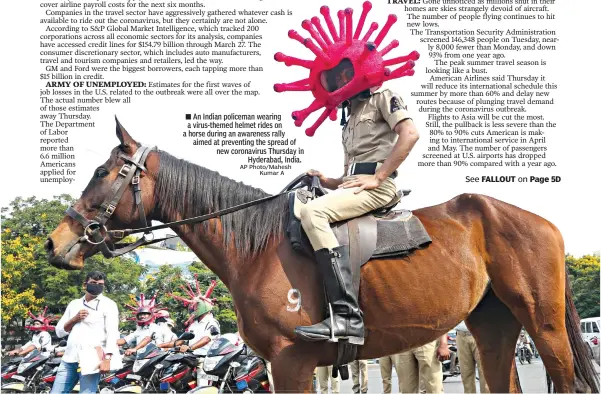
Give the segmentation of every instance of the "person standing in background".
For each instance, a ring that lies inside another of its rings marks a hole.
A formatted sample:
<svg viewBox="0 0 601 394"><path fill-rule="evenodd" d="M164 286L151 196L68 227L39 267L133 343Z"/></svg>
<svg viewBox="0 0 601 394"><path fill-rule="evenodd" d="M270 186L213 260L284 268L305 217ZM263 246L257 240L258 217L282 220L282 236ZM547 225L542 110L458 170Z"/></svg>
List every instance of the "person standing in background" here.
<svg viewBox="0 0 601 394"><path fill-rule="evenodd" d="M367 360L355 360L349 364L351 371L353 385L352 389L354 394L363 393L367 393L368 389L368 367Z"/></svg>
<svg viewBox="0 0 601 394"><path fill-rule="evenodd" d="M399 393L401 388L400 375L399 354L394 354L392 355L386 356L379 358L379 363L382 380L383 388L383 393L387 394L392 392L392 385L391 381L392 375L392 370L393 366L396 371L398 379L399 389Z"/></svg>
<svg viewBox="0 0 601 394"><path fill-rule="evenodd" d="M477 393L476 388L476 367L478 368L480 385L480 393L488 393L490 392L486 383L479 357L478 351L474 337L472 336L464 322L463 321L456 327L457 335L457 345L461 375L461 377L464 389L464 393Z"/></svg>
<svg viewBox="0 0 601 394"><path fill-rule="evenodd" d="M319 383L319 392L322 394L328 394L328 387L330 387L331 393L336 394L340 392L340 377L339 375L335 378L332 377L333 366L323 366L321 367L317 367L317 379Z"/></svg>
<svg viewBox="0 0 601 394"><path fill-rule="evenodd" d="M444 392L442 382L442 366L441 362L450 358L450 352L448 348L447 336L446 332L440 339L414 349L398 354L400 371L398 371L400 383L400 390L403 394L416 393L420 393L420 380L423 380L424 388L427 393L440 393Z"/></svg>

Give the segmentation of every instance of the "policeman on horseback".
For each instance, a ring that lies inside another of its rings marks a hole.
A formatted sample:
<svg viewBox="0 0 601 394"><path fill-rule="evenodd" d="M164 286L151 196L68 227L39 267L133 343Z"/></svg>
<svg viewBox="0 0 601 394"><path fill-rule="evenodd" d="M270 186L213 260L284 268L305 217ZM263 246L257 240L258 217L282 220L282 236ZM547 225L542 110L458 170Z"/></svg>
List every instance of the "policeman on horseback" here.
<svg viewBox="0 0 601 394"><path fill-rule="evenodd" d="M358 286L353 286L353 274L358 276L359 272L353 273L349 263L349 245L340 245L330 227L331 223L356 217L385 206L396 198L396 183L397 169L409 154L419 137L418 133L401 97L387 88L374 87L344 101L343 109L351 113L344 125L342 140L344 151L344 175L339 178L328 178L318 171L310 170L308 175L318 176L323 186L334 191L303 205L301 212L301 223L315 251L319 271L323 277L327 296L331 306L332 317L314 325L297 327L295 331L301 338L311 341L347 339L354 344L363 344L364 338L363 316L358 304ZM342 88L346 83L346 76L352 73L352 64L347 67L338 67L323 73L322 80L325 89L332 91Z"/></svg>
<svg viewBox="0 0 601 394"><path fill-rule="evenodd" d="M326 118L335 119L337 108L342 108L342 140L344 151L344 175L339 178L329 178L316 171L309 171L309 175L317 176L325 187L335 191L305 204L300 211L301 224L315 252L319 270L323 276L331 317L316 325L296 327L295 332L302 340L313 341L347 339L349 344L362 345L364 341L363 319L358 300L360 270L350 266L348 245L340 245L330 227L330 223L351 219L386 206L397 198L395 182L398 167L404 161L419 138L418 133L400 96L381 86L387 81L414 74L415 60L420 59L416 50L406 55L384 60L384 56L400 45L397 39L379 48L397 17L389 14L386 22L373 41L369 39L378 27L378 23L366 24L366 17L373 6L366 0L355 30L352 21L353 10L348 8L337 13L341 28L336 31L327 5L320 8L331 37L323 29L317 17L303 21L302 26L313 38L304 38L292 29L287 35L305 46L317 57L311 62L277 52L273 58L277 61L310 69L308 78L294 82L274 84L275 92L296 91L310 91L315 98L308 108L292 112L296 127L300 126L310 114L323 107L323 111L315 123L304 132L311 137ZM361 37L364 26L370 26L365 35ZM401 65L393 70L389 66Z"/></svg>

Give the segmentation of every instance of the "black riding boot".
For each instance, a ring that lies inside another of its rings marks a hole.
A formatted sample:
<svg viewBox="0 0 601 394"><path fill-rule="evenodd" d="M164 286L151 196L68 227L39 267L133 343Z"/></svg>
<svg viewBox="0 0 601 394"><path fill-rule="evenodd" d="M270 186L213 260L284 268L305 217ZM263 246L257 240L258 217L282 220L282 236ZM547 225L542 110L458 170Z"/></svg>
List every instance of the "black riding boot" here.
<svg viewBox="0 0 601 394"><path fill-rule="evenodd" d="M353 275L349 260L349 248L347 244L330 250L324 248L315 252L319 271L322 275L325 285L326 293L330 308L330 316L320 323L310 326L300 326L295 329L295 333L305 340L310 341L319 341L328 340L336 343L340 339L348 339L351 344L363 345L364 335L363 314L359 308L358 297L358 286L353 287ZM358 271L355 275L361 275Z"/></svg>

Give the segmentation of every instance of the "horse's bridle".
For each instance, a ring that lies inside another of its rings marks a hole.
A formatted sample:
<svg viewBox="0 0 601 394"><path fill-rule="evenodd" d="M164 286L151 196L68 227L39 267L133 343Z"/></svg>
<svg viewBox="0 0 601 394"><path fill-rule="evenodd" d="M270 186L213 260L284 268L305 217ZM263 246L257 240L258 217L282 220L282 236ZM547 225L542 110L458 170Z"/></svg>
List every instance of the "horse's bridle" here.
<svg viewBox="0 0 601 394"><path fill-rule="evenodd" d="M75 244L85 242L94 245L98 245L104 257L111 258L120 256L142 246L159 242L177 236L170 236L158 239L145 237L153 231L180 225L198 223L274 199L299 187L308 186L315 192L316 188L323 190L317 177L312 177L313 184L309 181L311 177L305 174L298 176L278 194L265 197L204 215L154 226L148 226L141 193L140 178L141 172L146 171L145 164L148 154L157 149L144 146L140 146L132 157L120 153L119 157L125 161L111 187L112 196L105 199L94 219L90 220L71 206L66 211L67 215L82 225L84 232L83 236L73 241L65 250L70 250ZM135 203L138 209L139 217L143 227L135 229L113 230L107 230L106 224L113 214L121 198L131 183L134 193ZM106 243L112 238L121 239L136 232L145 234L133 243L118 243L121 247L116 249L113 242Z"/></svg>
<svg viewBox="0 0 601 394"><path fill-rule="evenodd" d="M112 216L121 198L131 183L134 193L135 203L138 209L139 218L144 228L148 227L141 193L140 180L141 171L146 171L144 164L149 153L156 149L145 146L140 146L131 158L122 153L118 156L125 161L111 187L112 195L104 200L94 219L90 220L71 206L67 209L66 214L83 226L84 232L83 236L74 243L87 242L93 245L99 245L102 254L108 258L116 257L133 250L138 247L153 241L146 238L146 234L152 234L150 230L144 232L144 236L132 243L115 250L113 246L106 242L110 235L117 239L125 236L123 230L107 230L106 223Z"/></svg>

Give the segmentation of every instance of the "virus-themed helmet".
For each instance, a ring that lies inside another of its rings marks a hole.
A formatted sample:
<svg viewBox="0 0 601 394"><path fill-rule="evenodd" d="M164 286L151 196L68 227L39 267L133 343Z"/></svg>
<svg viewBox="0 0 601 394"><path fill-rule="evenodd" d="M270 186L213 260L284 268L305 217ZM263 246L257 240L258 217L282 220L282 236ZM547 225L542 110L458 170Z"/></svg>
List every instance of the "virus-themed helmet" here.
<svg viewBox="0 0 601 394"><path fill-rule="evenodd" d="M195 280L196 290L194 291L190 285L190 283L187 283L187 288L182 285L181 287L188 296L189 298L182 297L172 294L169 295L178 300L183 302L184 306L187 306L192 313L184 324L186 327L197 318L212 310L215 300L209 298L216 285L216 281L213 280L206 292L202 294L198 280L195 274Z"/></svg>
<svg viewBox="0 0 601 394"><path fill-rule="evenodd" d="M138 326L143 326L151 324L156 319L156 314L161 311L155 301L156 299L156 293L151 300L146 300L145 295L141 293L139 297L136 301L137 306L125 305L134 312L134 316L129 320L135 320Z"/></svg>
<svg viewBox="0 0 601 394"><path fill-rule="evenodd" d="M51 331L56 328L49 323L58 319L55 317L46 316L46 312L48 308L47 305L42 312L36 316L29 311L28 312L29 316L32 318L32 325L26 325L25 328L32 331ZM43 325L39 326L34 326L33 321L38 321Z"/></svg>
<svg viewBox="0 0 601 394"><path fill-rule="evenodd" d="M418 52L414 51L407 55L386 60L382 58L399 45L399 40L394 40L380 50L377 50L397 18L395 15L389 15L385 24L373 41L367 41L378 28L378 24L373 22L363 37L359 38L367 16L373 5L367 0L363 5L363 10L356 27L353 32L353 9L338 10L339 28L337 32L327 6L322 6L320 12L324 18L331 37L325 31L318 17L303 21L301 25L315 41L317 45L309 38L303 38L297 31L289 30L288 36L304 45L317 57L313 60L304 60L285 55L280 52L275 54L275 60L289 66L293 65L307 68L310 72L308 78L289 83L278 83L273 86L276 92L293 91L311 91L315 99L306 109L291 112L296 126L300 127L309 115L321 108L326 107L315 123L306 130L306 135L313 136L316 130L329 115L331 120L336 120L336 110L342 103L370 90L386 81L414 74L414 61L419 58ZM395 71L387 67L402 63Z"/></svg>

